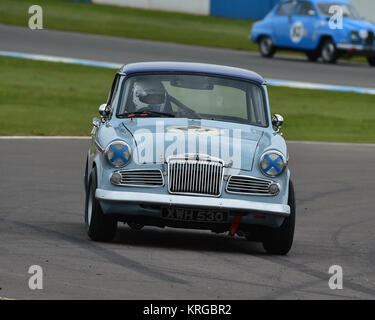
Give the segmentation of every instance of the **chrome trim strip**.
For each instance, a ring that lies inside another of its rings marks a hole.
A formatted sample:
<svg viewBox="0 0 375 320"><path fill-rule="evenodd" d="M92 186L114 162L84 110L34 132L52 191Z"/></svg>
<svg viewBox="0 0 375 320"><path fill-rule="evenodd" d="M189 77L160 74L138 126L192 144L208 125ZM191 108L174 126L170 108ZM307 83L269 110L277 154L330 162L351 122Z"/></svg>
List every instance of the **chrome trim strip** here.
<svg viewBox="0 0 375 320"><path fill-rule="evenodd" d="M163 194L158 194L139 192L115 191L110 191L98 188L95 193L96 199L103 201L108 201L128 203L148 204L169 205L167 206L195 207L217 209L237 210L241 212L260 212L282 216L288 216L290 213L290 208L288 205L280 204L274 204L244 200L207 197L202 196L193 198L190 196Z"/></svg>
<svg viewBox="0 0 375 320"><path fill-rule="evenodd" d="M96 147L100 153L104 153L105 149L102 147L101 146L96 140L97 139L94 139L94 143Z"/></svg>

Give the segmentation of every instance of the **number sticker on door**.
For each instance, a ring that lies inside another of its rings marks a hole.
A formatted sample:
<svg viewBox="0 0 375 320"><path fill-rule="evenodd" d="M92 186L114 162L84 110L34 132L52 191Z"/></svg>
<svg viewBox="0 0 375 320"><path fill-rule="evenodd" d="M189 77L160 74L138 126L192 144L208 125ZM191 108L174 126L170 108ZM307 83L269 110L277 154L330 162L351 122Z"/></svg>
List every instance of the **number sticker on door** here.
<svg viewBox="0 0 375 320"><path fill-rule="evenodd" d="M291 28L290 35L291 40L295 43L299 43L302 39L304 35L305 32L304 27L302 22L298 21L293 24Z"/></svg>

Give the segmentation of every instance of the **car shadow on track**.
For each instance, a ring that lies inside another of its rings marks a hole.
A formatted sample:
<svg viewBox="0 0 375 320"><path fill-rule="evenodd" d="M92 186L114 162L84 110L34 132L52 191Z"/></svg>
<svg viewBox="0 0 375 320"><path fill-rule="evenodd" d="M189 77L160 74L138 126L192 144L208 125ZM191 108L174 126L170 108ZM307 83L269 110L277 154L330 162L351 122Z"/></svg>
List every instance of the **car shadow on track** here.
<svg viewBox="0 0 375 320"><path fill-rule="evenodd" d="M120 227L113 242L117 244L123 244L140 247L148 247L185 250L200 251L222 252L225 253L236 253L260 255L265 253L260 243L256 243L250 242L241 237L230 237L225 234L215 234L208 231L183 230L167 228L163 229L159 229L148 227L141 230L133 230L127 227Z"/></svg>

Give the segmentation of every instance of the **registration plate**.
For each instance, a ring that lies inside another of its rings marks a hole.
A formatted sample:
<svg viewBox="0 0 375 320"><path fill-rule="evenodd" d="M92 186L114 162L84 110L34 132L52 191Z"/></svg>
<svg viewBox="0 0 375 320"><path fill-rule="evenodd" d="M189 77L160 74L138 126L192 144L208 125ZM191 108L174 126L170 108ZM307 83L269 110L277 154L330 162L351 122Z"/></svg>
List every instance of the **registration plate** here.
<svg viewBox="0 0 375 320"><path fill-rule="evenodd" d="M226 212L215 210L207 210L187 208L172 208L168 207L161 210L161 217L165 219L181 221L185 221L208 222L214 222L218 223L223 222L228 222L228 213Z"/></svg>

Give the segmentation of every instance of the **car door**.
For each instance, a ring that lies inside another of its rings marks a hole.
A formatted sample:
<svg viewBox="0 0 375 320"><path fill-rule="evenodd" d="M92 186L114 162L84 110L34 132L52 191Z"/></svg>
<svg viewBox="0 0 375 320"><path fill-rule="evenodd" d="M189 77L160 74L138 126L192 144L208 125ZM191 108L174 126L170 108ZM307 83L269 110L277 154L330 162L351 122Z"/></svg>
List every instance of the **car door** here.
<svg viewBox="0 0 375 320"><path fill-rule="evenodd" d="M293 43L290 36L290 31L292 24L292 17L295 6L297 2L295 0L286 1L281 3L276 11L275 15L273 19L273 27L275 38L274 40L277 47L285 47L289 48L293 46Z"/></svg>
<svg viewBox="0 0 375 320"><path fill-rule="evenodd" d="M301 0L296 5L294 13L292 17L292 23L290 33L291 40L293 44L293 48L297 49L306 50L311 50L316 48L317 44L318 38L315 32L315 26L318 20L317 12L313 4L309 1Z"/></svg>

